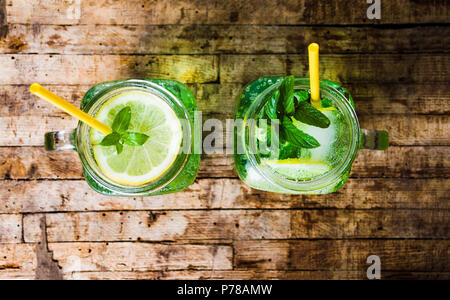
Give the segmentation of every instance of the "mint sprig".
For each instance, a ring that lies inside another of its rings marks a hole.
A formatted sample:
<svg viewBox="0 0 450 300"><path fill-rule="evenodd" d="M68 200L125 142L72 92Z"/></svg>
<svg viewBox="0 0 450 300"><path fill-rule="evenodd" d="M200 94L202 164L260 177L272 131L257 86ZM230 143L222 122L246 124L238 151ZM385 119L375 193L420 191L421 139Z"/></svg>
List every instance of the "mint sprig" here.
<svg viewBox="0 0 450 300"><path fill-rule="evenodd" d="M294 91L295 83L295 76L288 76L283 78L278 88L267 96L266 103L264 110L265 114L271 121L280 120L280 138L278 139L281 144L286 144L286 147L290 147L290 154L300 153L301 148L305 148L310 149L319 147L320 143L313 137L297 128L294 124L293 119L306 124L321 128L328 128L331 123L327 116L310 104L310 95L306 90ZM278 137L271 137L274 139ZM296 147L298 150L294 150Z"/></svg>
<svg viewBox="0 0 450 300"><path fill-rule="evenodd" d="M141 133L127 131L129 127L131 120L131 108L127 106L120 111L115 117L112 124L111 128L113 132L110 134L104 137L100 144L102 146L115 146L118 155L123 151L123 146L124 144L132 146L140 146L144 144L148 140L149 136Z"/></svg>

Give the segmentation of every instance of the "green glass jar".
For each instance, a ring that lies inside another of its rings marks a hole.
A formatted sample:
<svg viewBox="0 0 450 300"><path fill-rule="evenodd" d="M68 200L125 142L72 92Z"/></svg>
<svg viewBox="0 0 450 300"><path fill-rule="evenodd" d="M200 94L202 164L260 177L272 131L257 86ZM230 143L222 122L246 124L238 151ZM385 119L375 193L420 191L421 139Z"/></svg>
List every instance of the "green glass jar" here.
<svg viewBox="0 0 450 300"><path fill-rule="evenodd" d="M329 81L321 81L320 86L321 90L322 104L327 104L327 108L321 108L331 119L331 129L314 128L310 126L303 126L305 130L309 129L312 136L316 135L320 142L321 148L296 150L294 159L278 159L279 152L275 159L266 158L271 156L252 150L251 144L257 144L258 136L250 132L257 132L256 123L249 120L265 119L264 108L270 96L281 84L283 77L265 77L252 82L245 87L239 95L236 120L244 120L235 127L235 166L238 174L245 183L256 189L279 193L294 194L323 194L335 192L344 185L350 174L352 164L359 149L385 150L388 146L388 132L361 129L356 114L353 100L348 90L337 83ZM295 78L295 91L305 91L309 93L309 78Z"/></svg>
<svg viewBox="0 0 450 300"><path fill-rule="evenodd" d="M193 96L186 86L174 80L154 79L133 79L101 83L91 88L85 95L80 106L83 111L94 117L105 103L117 95L128 92L141 92L153 94L166 102L174 112L184 126L182 126L182 144L173 164L159 177L152 181L139 186L129 186L112 181L102 172L94 157L91 139L91 128L80 121L75 130L50 132L45 135L45 144L46 150L51 151L72 149L78 152L83 168L84 175L87 182L94 190L105 195L126 196L132 197L158 195L180 191L188 187L196 178L199 166L200 154L194 154L195 145L202 141L195 135L194 124L194 115L197 110L197 106Z"/></svg>

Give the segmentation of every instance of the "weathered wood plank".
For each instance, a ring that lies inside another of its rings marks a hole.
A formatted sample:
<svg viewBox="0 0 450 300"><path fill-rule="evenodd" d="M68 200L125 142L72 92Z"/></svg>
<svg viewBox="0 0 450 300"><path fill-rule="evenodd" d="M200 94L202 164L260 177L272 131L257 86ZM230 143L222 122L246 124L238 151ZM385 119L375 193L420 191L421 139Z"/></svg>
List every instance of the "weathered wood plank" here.
<svg viewBox="0 0 450 300"><path fill-rule="evenodd" d="M362 150L358 153L355 161L352 167L352 177L406 177L411 178L442 177L448 177L449 168L447 164L450 148L446 147L398 147L392 146L386 151L376 151ZM204 155L201 161L199 173L199 178L212 177L236 177L233 167L234 161L232 156L218 155ZM434 167L438 168L437 173L433 171Z"/></svg>
<svg viewBox="0 0 450 300"><path fill-rule="evenodd" d="M246 250L240 241L235 246L238 251L235 261L238 265L238 270L220 270L214 269L202 271L196 270L186 270L174 271L168 270L163 266L158 266L158 271L105 271L115 267L108 264L121 264L120 257L116 263L111 259L103 270L104 264L98 267L96 271L79 271L86 268L86 265L97 262L101 255L97 256L90 262L83 254L81 259L77 260L78 254L71 257L71 261L63 265L62 271L65 279L116 280L157 279L183 279L187 280L202 279L228 280L297 279L367 279L364 261L335 261L339 242L342 246L342 241L334 241L331 246L333 255L331 259L320 262L312 256L314 263L311 267L311 271L286 270L283 261L294 261L294 267L297 260L289 257L287 249L289 244L299 247L298 242L291 241L265 244L251 243ZM37 267L35 248L35 244L2 244L0 254L0 279L34 279ZM448 279L450 272L426 272L413 271L411 267L405 271L399 271L395 272L384 269L385 258L382 257L382 279ZM410 251L401 257L401 261L406 257L416 258L424 249L428 249L430 241L408 241L407 249L415 250L412 255ZM361 265L361 270L343 270L339 267L335 270L323 270L313 271L317 267L323 268L324 264L329 269L333 261L338 267ZM273 253L265 253L263 248L275 249L282 254L275 257ZM305 260L306 255L299 254L300 249L294 252L295 257L300 257L299 263ZM283 270L266 270L272 265L280 265ZM425 264L415 259L412 268ZM391 253L388 247L384 247L382 253ZM429 254L423 253L428 261L436 261L430 258ZM312 246L306 247L308 251L317 247ZM147 265L150 261L146 259L143 265ZM69 244L68 249L76 246L73 244ZM108 257L113 253L101 254ZM323 240L315 242L323 245ZM394 245L391 249L397 249L398 245ZM424 269L432 269L427 264ZM319 249L319 253L323 253L324 249ZM417 242L417 245L412 245L411 242ZM394 241L386 241L388 245ZM439 252L435 250L429 250L434 253ZM367 242L374 244L375 240ZM404 262L402 266L409 267ZM436 248L443 248L438 244ZM242 265L249 265L242 269ZM369 251L363 248L360 251ZM358 258L362 255L359 251ZM387 260L392 261L387 255ZM274 257L278 261L273 261ZM256 266L261 266L257 270ZM131 266L122 266L126 268Z"/></svg>
<svg viewBox="0 0 450 300"><path fill-rule="evenodd" d="M7 0L7 14L9 23L73 24L222 24L360 24L448 23L448 6L445 0L419 1L400 0L383 3L381 20L369 20L366 14L369 4L363 1L351 0L353 1L314 2L303 0L279 0L275 1L263 0L244 2L238 0L224 1L210 1L198 0L194 1L174 0L167 1L135 0L127 1L126 5L122 3L104 0L98 1L42 1L34 1L32 6L27 0Z"/></svg>
<svg viewBox="0 0 450 300"><path fill-rule="evenodd" d="M2 38L6 36L8 31L7 16L6 8L6 4L4 0L0 0L0 38Z"/></svg>
<svg viewBox="0 0 450 300"><path fill-rule="evenodd" d="M91 211L132 210L163 210L186 209L267 209L312 208L369 209L393 208L426 209L449 209L448 190L450 179L359 179L351 178L342 189L335 193L328 195L286 195L264 192L251 189L238 179L199 179L185 191L168 195L143 198L110 197L101 195L90 189L84 181L2 181L3 192L0 198L0 213L21 213Z"/></svg>
<svg viewBox="0 0 450 300"><path fill-rule="evenodd" d="M185 270L189 269L194 270L230 270L232 266L232 247L220 245L180 245L131 243L69 243L65 244L48 244L54 260L61 266L61 271L66 279L74 279L72 272L106 272L113 271L128 272ZM35 244L0 244L0 279L34 279L38 267Z"/></svg>
<svg viewBox="0 0 450 300"><path fill-rule="evenodd" d="M47 225L48 242L120 241L133 241L198 240L221 240L235 238L261 238L261 234L268 238L283 238L290 231L289 212L285 211L270 212L258 211L166 211L161 212L135 211L126 211L122 212L108 212L66 213L50 214L46 216ZM41 215L26 215L24 219L24 234L26 242L35 242L41 233L36 224Z"/></svg>
<svg viewBox="0 0 450 300"><path fill-rule="evenodd" d="M449 146L429 147L398 147L392 146L386 151L375 151L361 150L358 154L352 168L352 176L361 178L368 177L430 178L438 177L447 179L450 175L450 168L448 158L450 150ZM0 147L0 179L82 179L82 170L77 153L72 151L46 152L42 147ZM200 165L199 178L220 177L229 177L233 178L237 176L234 170L233 157L222 155L203 155Z"/></svg>
<svg viewBox="0 0 450 300"><path fill-rule="evenodd" d="M389 139L390 145L450 145L450 115L435 116L431 115L363 115L358 117L361 128L368 129L384 130L389 132Z"/></svg>
<svg viewBox="0 0 450 300"><path fill-rule="evenodd" d="M352 95L355 101L356 109L359 116L365 115L380 114L443 114L450 113L450 95L448 91L447 83L412 84L348 83L345 85ZM191 85L191 89L195 93L199 109L205 114L220 118L220 114L227 114L232 119L238 95L244 85L237 83L224 83L220 84L205 84ZM12 107L16 106L14 99L18 99L15 91L7 93L5 90L5 99L9 99L7 103ZM22 94L19 89L17 93Z"/></svg>
<svg viewBox="0 0 450 300"><path fill-rule="evenodd" d="M46 132L61 130L71 130L76 128L78 121L73 117L65 115L66 116L40 116L42 117L34 116L33 117L27 116L0 116L0 131L2 134L0 137L0 146L43 146L44 142L44 136Z"/></svg>
<svg viewBox="0 0 450 300"><path fill-rule="evenodd" d="M367 279L366 271L293 271L253 270L244 270L222 271L210 270L212 271L165 271L143 272L74 272L66 275L65 279L88 280L362 280ZM382 279L438 280L448 280L450 277L450 273L446 272L416 272L406 271L402 272L382 271Z"/></svg>
<svg viewBox="0 0 450 300"><path fill-rule="evenodd" d="M46 215L48 242L113 241L149 241L200 240L204 239L219 240L295 239L300 238L312 239L321 238L333 239L348 238L450 238L448 219L450 215L450 210L340 210L329 209L325 210L236 210L162 211L155 212L145 211L66 213L50 214ZM24 238L26 242L36 242L41 231L36 224L41 215L25 215L24 220Z"/></svg>
<svg viewBox="0 0 450 300"><path fill-rule="evenodd" d="M0 174L0 178L7 179L30 179L47 178L56 179L60 178L64 179L67 178L78 179L82 178L82 168L77 153L73 151L46 152L43 148L37 147L9 147L7 148L0 148Z"/></svg>
<svg viewBox="0 0 450 300"><path fill-rule="evenodd" d="M141 244L127 244L119 249L113 244L87 244L65 244L70 254L61 266L64 279L195 279L240 279L244 280L269 279L366 279L366 267L364 255L370 252L370 245L374 247L378 254L382 254L382 279L448 279L450 273L442 271L447 266L443 263L436 265L436 261L448 259L448 248L446 257L442 241L287 241L285 242L236 242L234 246L237 251L234 263L236 270L220 270L221 264L214 263L214 269L206 270L172 270L162 263L154 264L154 258L145 257L140 263L136 260L142 257L141 251L155 252L155 256L163 257L162 261L166 261L164 253L178 251L186 246L161 245L158 249ZM35 244L0 244L0 279L34 279L37 266ZM358 253L345 261L340 255L340 251L347 254L353 242ZM293 270L302 266L307 260L312 262L307 271ZM315 248L320 255L325 253L327 258L320 260L320 256L315 256L311 253ZM394 264L399 262L402 271L392 271ZM405 261L405 257L413 259L411 266ZM96 254L89 259L89 249ZM267 270L278 265L281 270ZM117 259L112 258L115 253L122 254ZM128 261L128 257L134 257L127 265L122 263ZM58 246L63 252L64 243ZM331 249L329 256L324 249ZM233 263L230 258L227 267ZM185 266L176 265L173 269ZM282 265L290 261L291 265ZM139 271L133 269L138 265ZM215 258L220 262L223 258ZM182 255L176 255L178 260ZM211 266L205 263L205 268ZM95 271L81 271L88 269ZM134 258L137 252L139 257ZM434 259L431 254L437 255ZM293 248L292 254L288 253ZM326 248L320 247L326 244ZM275 251L269 252L269 248Z"/></svg>
<svg viewBox="0 0 450 300"><path fill-rule="evenodd" d="M357 177L411 177L415 178L436 177L449 177L450 173L450 162L448 165L446 159L450 154L450 147L391 147L385 151L378 151L362 150L358 152L357 157L352 167L352 176ZM434 168L437 172L433 174L427 172L427 168L430 172Z"/></svg>
<svg viewBox="0 0 450 300"><path fill-rule="evenodd" d="M22 240L22 215L16 214L0 214L0 243L20 243ZM1 259L0 261L0 270L1 268Z"/></svg>
<svg viewBox="0 0 450 300"><path fill-rule="evenodd" d="M170 78L184 82L193 83L211 82L218 80L218 57L209 55L194 56L172 55L149 56L119 55L31 55L26 54L20 55L8 55L0 55L0 62L2 69L0 76L0 84L30 84L34 82L39 82L43 84L93 84L104 81L115 80L122 78L139 78L143 77Z"/></svg>
<svg viewBox="0 0 450 300"><path fill-rule="evenodd" d="M9 279L34 279L35 275L35 271L37 264L36 253L36 249L35 245L31 244L0 244L0 280Z"/></svg>
<svg viewBox="0 0 450 300"><path fill-rule="evenodd" d="M359 118L361 128L370 129L385 130L390 133L390 145L394 146L431 145L450 145L450 133L448 129L450 122L450 115L362 115ZM0 137L0 146L42 146L44 142L44 136L46 132L58 130L73 130L77 125L77 120L69 116L61 114L57 116L0 116L0 131L2 134ZM222 121L225 137L228 132L226 126L226 119L231 119L232 117L213 113L203 116L203 120L214 118ZM211 131L203 131L204 138ZM234 128L228 128L230 131Z"/></svg>
<svg viewBox="0 0 450 300"><path fill-rule="evenodd" d="M392 84L363 83L359 84L345 84L351 92L356 103L356 109L359 116L377 114L446 114L450 113L450 96L447 84ZM233 117L237 97L242 88L242 84L216 84L188 84L189 88L196 97L198 108L206 117L227 118ZM41 101L30 94L28 85L2 85L0 89L0 115L7 116L68 116L58 109ZM79 106L84 93L89 90L90 85L46 85L49 89L75 105Z"/></svg>
<svg viewBox="0 0 450 300"><path fill-rule="evenodd" d="M371 84L355 83L357 84L346 84L355 101L356 109L359 116L377 114L446 114L450 113L450 109L442 107L450 104L450 93L440 84Z"/></svg>
<svg viewBox="0 0 450 300"><path fill-rule="evenodd" d="M198 270L187 270L185 271L149 271L107 272L82 272L70 271L63 274L65 280L362 280L367 279L366 271L284 271L262 270L232 270L228 271L216 270L196 271ZM417 272L405 271L401 272L383 271L381 280L396 280L400 279L413 280L448 280L450 277L450 273L446 272ZM35 270L23 271L13 269L0 270L0 280L31 280L35 279Z"/></svg>
<svg viewBox="0 0 450 300"><path fill-rule="evenodd" d="M450 238L448 221L450 216L450 210L437 211L425 210L395 210L343 211L323 210L321 211L294 211L291 217L291 233L293 237L302 238L371 238Z"/></svg>
<svg viewBox="0 0 450 300"><path fill-rule="evenodd" d="M94 25L61 26L49 25L26 25L16 24L8 26L8 35L0 41L0 53L26 53L101 54L202 54L227 53L305 53L309 43L314 42L325 45L320 53L403 52L447 52L446 45L450 44L450 26L388 28L382 27L339 27L253 26L230 25L222 26L200 25L167 25L163 26L141 25L134 26Z"/></svg>
<svg viewBox="0 0 450 300"><path fill-rule="evenodd" d="M49 244L49 248L53 253L54 258L62 268L64 272L81 271L131 271L135 272L153 270L180 270L189 268L198 270L207 269L227 270L232 268L232 247L219 245L176 245L133 243L56 243L54 244Z"/></svg>
<svg viewBox="0 0 450 300"><path fill-rule="evenodd" d="M362 271L367 269L366 259L371 255L380 256L382 273L386 271L449 272L449 249L448 241L430 240L350 240L331 241L327 240L317 241L285 241L281 242L263 241L248 241L242 242L238 241L234 243L235 255L234 266L238 269L282 269L293 270L297 269L337 271L341 270Z"/></svg>
<svg viewBox="0 0 450 300"><path fill-rule="evenodd" d="M444 54L429 54L425 55L415 54L365 54L331 55L321 55L320 62L321 78L344 83L352 82L353 83L407 83L446 82L450 81L450 75L447 67L450 63L450 55ZM260 77L290 74L298 76L307 76L308 72L307 55L221 55L220 74L221 82L230 83L247 83Z"/></svg>
<svg viewBox="0 0 450 300"><path fill-rule="evenodd" d="M194 83L210 82L218 80L218 60L216 56L208 55L158 55L124 55L41 55L19 54L1 54L0 59L4 71L0 75L0 84L29 84L36 81L46 84L92 84L103 81L134 77L156 77L177 79L183 82ZM447 83L450 79L449 73L446 67L450 62L450 55L444 54L369 54L329 55L321 55L321 73L323 78L345 83ZM308 71L307 57L303 55L221 55L220 74L221 83L245 83L263 76L292 74L300 76L306 76Z"/></svg>

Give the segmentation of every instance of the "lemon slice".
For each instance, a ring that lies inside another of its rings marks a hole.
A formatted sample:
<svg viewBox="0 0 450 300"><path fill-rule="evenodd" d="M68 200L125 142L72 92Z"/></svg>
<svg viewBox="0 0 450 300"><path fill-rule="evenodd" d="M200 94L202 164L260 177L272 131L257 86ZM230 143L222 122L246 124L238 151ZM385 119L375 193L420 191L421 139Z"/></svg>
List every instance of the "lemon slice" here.
<svg viewBox="0 0 450 300"><path fill-rule="evenodd" d="M287 159L283 160L266 160L262 162L269 167L275 172L289 179L294 180L307 180L321 175L327 172L331 169L331 166L325 162L321 161L314 161L307 159Z"/></svg>
<svg viewBox="0 0 450 300"><path fill-rule="evenodd" d="M332 107L325 107L327 108L321 107L317 109L320 111L332 111L337 110L336 108L331 106Z"/></svg>
<svg viewBox="0 0 450 300"><path fill-rule="evenodd" d="M91 138L95 160L104 174L113 181L125 185L138 186L155 180L163 175L173 164L180 150L182 139L182 129L180 121L171 107L162 99L153 94L137 91L119 94L105 103L96 115L96 119L111 127L115 117L121 109L128 106L131 110L131 120L128 131L146 134L150 137L143 146L134 146L124 145L122 153L118 155L114 146L105 147L99 145L105 135L96 130L92 130Z"/></svg>

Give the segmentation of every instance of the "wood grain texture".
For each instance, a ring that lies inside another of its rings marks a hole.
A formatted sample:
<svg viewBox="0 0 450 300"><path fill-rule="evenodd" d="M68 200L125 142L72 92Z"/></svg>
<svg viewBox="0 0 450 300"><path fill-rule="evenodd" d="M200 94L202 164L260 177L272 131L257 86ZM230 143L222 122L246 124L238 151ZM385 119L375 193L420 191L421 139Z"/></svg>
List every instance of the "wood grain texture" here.
<svg viewBox="0 0 450 300"><path fill-rule="evenodd" d="M168 56L139 56L129 55L123 56L113 55L23 55L0 55L0 63L4 71L0 74L0 84L31 84L37 81L43 84L88 84L93 85L100 82L115 80L119 78L169 78L185 82L212 82L218 79L218 61L216 56L184 56L180 55Z"/></svg>
<svg viewBox="0 0 450 300"><path fill-rule="evenodd" d="M34 279L43 274L71 279L366 279L366 258L374 253L382 258L382 279L450 279L449 244L450 137L449 50L449 3L444 0L406 0L382 1L382 20L369 20L366 15L369 4L359 0L314 1L298 0L192 0L171 0L87 1L0 0L0 238L0 279ZM203 155L198 180L181 193L145 198L108 197L95 193L84 180L76 152L44 152L42 135L47 131L75 128L75 120L29 94L28 86L37 80L78 107L84 93L94 84L108 80L152 77L176 79L188 85L195 96L204 119L215 118L223 121L234 116L235 103L242 86L262 76L291 74L308 77L306 46L313 41L321 44L321 77L344 83L354 97L361 128L389 130L392 144L388 151L360 151L353 166L351 177L342 189L330 195L284 195L259 191L250 188L236 177L232 157L221 154Z"/></svg>
<svg viewBox="0 0 450 300"><path fill-rule="evenodd" d="M232 266L232 247L222 245L181 245L159 244L129 243L117 243L113 244L103 243L70 243L66 244L49 244L49 250L53 253L53 257L66 275L76 271L99 272L117 271L124 272L132 272L159 270L181 270L185 269L206 270L230 270ZM0 260L0 278L4 279L15 278L33 278L37 267L36 254L36 246L32 244L0 244L1 255Z"/></svg>
<svg viewBox="0 0 450 300"><path fill-rule="evenodd" d="M396 114L412 115L416 114L427 115L440 115L450 113L450 97L447 92L447 83L409 84L386 84L380 83L354 84L350 83L345 85L352 95L356 103L356 109L359 116L387 114L389 115ZM219 118L234 117L235 101L244 85L237 83L221 84L209 83L207 84L188 84L189 88L196 98L198 108L207 117L215 117ZM28 85L2 85L0 89L0 115L7 116L68 116L64 113L30 94ZM90 89L89 85L51 85L45 85L53 92L75 105L79 107L83 95Z"/></svg>
<svg viewBox="0 0 450 300"><path fill-rule="evenodd" d="M450 63L450 55L444 54L430 54L426 55L418 54L350 54L346 55L320 55L320 66L321 78L342 83L352 82L353 83L413 83L446 82L450 80L449 72L447 67ZM307 55L223 55L221 57L220 74L221 82L228 83L246 83L261 77L290 74L302 77L306 77L308 73Z"/></svg>
<svg viewBox="0 0 450 300"><path fill-rule="evenodd" d="M337 210L316 210L250 210L158 211L154 212L150 211L59 213L46 215L47 225L47 238L49 242L78 242L96 241L100 242L129 241L143 241L218 240L297 239L307 239L330 238L334 239L351 238L438 238L449 239L449 224L446 222L450 216L449 210ZM26 242L36 242L40 235L40 228L36 226L39 215L25 215L24 220L24 238Z"/></svg>
<svg viewBox="0 0 450 300"><path fill-rule="evenodd" d="M385 130L390 133L390 145L394 146L433 145L450 145L450 135L449 133L450 115L367 115L359 118L361 128L370 129ZM68 116L51 116L31 116L0 116L0 130L2 134L0 137L0 146L16 146L20 147L33 146L43 146L45 133L57 130L70 130L75 129L78 124L76 120ZM231 116L217 115L214 114L209 117L222 121L225 136L234 129L230 127L226 131L226 119L231 119ZM203 130L204 138L211 132L210 131ZM210 119L206 114L202 120ZM225 153L224 148L220 152Z"/></svg>
<svg viewBox="0 0 450 300"><path fill-rule="evenodd" d="M36 253L36 248L34 244L0 244L0 279L34 279L37 264Z"/></svg>
<svg viewBox="0 0 450 300"><path fill-rule="evenodd" d="M66 279L90 280L366 280L367 276L365 271L293 271L271 270L244 270L222 271L213 270L209 271L188 271L165 271L143 272L74 272L66 275ZM400 272L384 271L381 279L392 280L444 280L450 278L450 273L446 272L418 272L406 271Z"/></svg>
<svg viewBox="0 0 450 300"><path fill-rule="evenodd" d="M4 38L7 35L8 29L7 17L6 6L5 0L0 0L0 38Z"/></svg>
<svg viewBox="0 0 450 300"><path fill-rule="evenodd" d="M447 84L426 84L422 85L406 84L353 84L349 86L355 98L361 126L366 128L388 130L391 134L391 145L450 145L448 130L450 121L447 114L450 100L446 92ZM48 131L75 128L77 121L33 96L28 91L28 86L22 85L5 85L0 93L0 117L2 121L0 125L4 133L0 138L0 145L7 146L35 146L43 144L43 134ZM234 116L235 100L241 88L241 84L191 84L190 88L198 100L198 107L203 113L204 119L215 118L224 121ZM76 105L80 103L82 95L88 90L89 86L85 85L49 85L50 89Z"/></svg>
<svg viewBox="0 0 450 300"><path fill-rule="evenodd" d="M162 270L199 269L197 270L208 269L227 270L232 268L232 249L230 246L214 245L176 245L133 243L78 243L60 244L49 244L49 248L54 254L54 258L65 271L133 271Z"/></svg>
<svg viewBox="0 0 450 300"><path fill-rule="evenodd" d="M375 114L379 115L386 114L402 114L406 115L415 114L425 114L429 115L449 113L450 97L447 92L448 88L446 83L405 84L403 83L346 83L345 86L351 93L354 99L358 116L362 116ZM191 89L195 94L199 109L208 115L220 117L223 113L233 115L235 102L244 84L236 83L223 83L221 84L197 84L191 85ZM5 95L5 99L17 99L13 91L10 95ZM8 101L9 106L15 107L15 105Z"/></svg>
<svg viewBox="0 0 450 300"><path fill-rule="evenodd" d="M305 55L220 55L221 62L219 67L217 56L209 55L192 56L178 55L169 56L161 55L146 55L142 56L128 55L57 55L1 54L0 61L5 71L0 74L0 84L30 84L35 81L39 81L44 84L81 84L92 85L98 82L133 77L156 77L177 79L183 82L192 83L213 82L217 80L220 71L220 83L238 83L245 84L260 77L291 74L305 77L308 73L308 67ZM366 54L332 55L321 55L321 76L330 80L345 83L443 83L448 82L450 78L447 66L450 62L450 55L444 54Z"/></svg>
<svg viewBox="0 0 450 300"><path fill-rule="evenodd" d="M272 241L236 242L233 246L236 250L235 259L230 258L229 254L220 254L227 246L216 247L217 251L213 256L215 246L193 247L205 256L203 260L196 255L197 263L196 267L209 268L214 263L215 269L193 270L175 270L186 265L180 260L191 254L188 248L194 245L155 245L136 243L107 244L103 243L82 243L50 244L50 248L57 253L57 258L64 257L58 261L64 272L64 279L142 279L245 279L249 280L266 279L366 279L364 254L373 249L383 254L383 261L386 265L386 270L382 274L382 279L447 279L449 275L446 264L439 264L439 260L445 262L448 257L448 250L443 241L389 241ZM0 244L0 279L34 279L37 264L35 253L36 248L35 244ZM352 242L355 242L355 259L341 260L339 254L351 255ZM294 270L304 266L309 261L313 261L308 271ZM389 270L397 267L395 259L405 262L395 271ZM283 270L271 270L275 266L282 266ZM62 246L68 251L66 255L61 254ZM411 260L411 266L407 265L406 260ZM207 258L215 260L207 263ZM326 256L321 260L321 254ZM229 270L232 265L235 270ZM429 266L435 266L435 271ZM327 248L331 255L327 255ZM124 259L128 255L131 259Z"/></svg>
<svg viewBox="0 0 450 300"><path fill-rule="evenodd" d="M405 27L395 29L383 27L339 27L228 25L223 26L209 25L86 25L71 26L10 24L8 28L8 35L0 41L0 53L39 53L90 54L204 54L227 53L305 53L308 44L314 41L325 46L321 49L321 53L347 53L392 52L396 51L407 52L445 52L445 46L450 43L450 27L442 26L425 27L421 26Z"/></svg>
<svg viewBox="0 0 450 300"><path fill-rule="evenodd" d="M0 243L20 243L22 239L22 216L19 214L0 214Z"/></svg>
<svg viewBox="0 0 450 300"><path fill-rule="evenodd" d="M86 272L69 272L64 274L64 279L69 280L365 280L367 276L365 271L296 271L264 270L212 270L200 271L194 270L172 271L116 271L104 272L100 271ZM419 272L407 271L399 272L385 271L382 276L382 280L448 280L450 277L450 273L446 272ZM0 279L34 279L34 270L27 271L13 270L0 270Z"/></svg>
<svg viewBox="0 0 450 300"><path fill-rule="evenodd" d="M407 271L426 272L433 271L448 272L450 266L448 241L430 240L423 241L411 240L352 240L328 241L330 240L314 241L301 240L299 241L248 241L235 243L235 266L239 269L279 269L285 267L289 270L298 270L307 269L336 271L343 270L350 270L354 271L366 269L366 258L375 252L381 258L383 271Z"/></svg>
<svg viewBox="0 0 450 300"><path fill-rule="evenodd" d="M448 6L445 0L420 0L416 1L400 0L383 2L383 11L381 20L369 20L366 15L369 5L362 1L354 0L349 1L343 0L328 2L313 2L305 0L260 0L244 2L237 0L224 1L216 0L211 1L199 0L192 1L180 0L159 1L145 0L128 0L126 5L106 0L94 1L52 1L34 0L32 7L27 0L7 0L8 14L9 23L46 24L194 24L316 24L397 24L412 23L416 24L431 23L448 23Z"/></svg>
<svg viewBox="0 0 450 300"><path fill-rule="evenodd" d="M450 151L450 147L446 146L436 147L398 147L392 146L386 151L376 151L360 150L352 167L352 177L369 178L383 177L390 178L394 177L413 178L448 178L450 173L450 166L447 158ZM47 152L40 147L0 147L0 179L79 179L83 178L81 165L77 153L73 151L57 152ZM203 155L200 165L199 178L218 177L227 177L236 178L237 176L234 170L233 156L221 155Z"/></svg>
<svg viewBox="0 0 450 300"><path fill-rule="evenodd" d="M83 180L69 181L2 181L4 192L0 199L0 213L17 213L62 212L107 211L205 209L308 209L315 208L358 209L395 209L399 208L410 209L449 209L448 190L450 183L450 179L387 179L377 178L363 179L351 178L343 188L336 193L329 195L285 195L254 190L250 188L238 179L199 179L187 189L175 194L146 198L110 197L101 195L93 191Z"/></svg>
<svg viewBox="0 0 450 300"><path fill-rule="evenodd" d="M369 177L373 178L380 177L404 177L411 178L448 177L448 166L446 158L450 150L447 146L439 147L419 147L415 146L409 147L398 147L392 146L386 151L375 151L363 150L359 151L352 167L351 177ZM210 177L237 177L233 165L234 161L232 156L228 156L221 154L215 155L206 155L202 156L199 173L199 178ZM433 165L437 167L436 173L433 169ZM431 169L427 169L430 165ZM412 157L417 158L413 160Z"/></svg>

